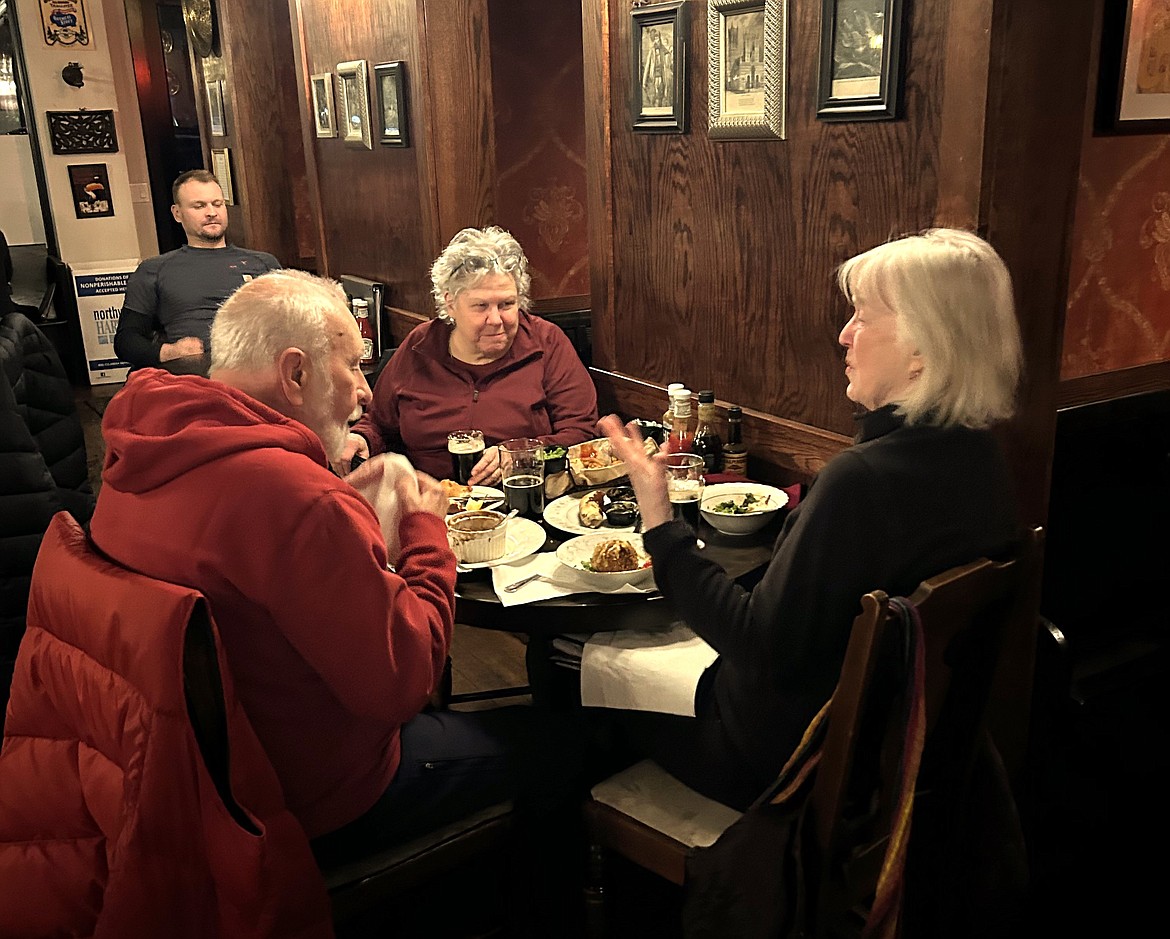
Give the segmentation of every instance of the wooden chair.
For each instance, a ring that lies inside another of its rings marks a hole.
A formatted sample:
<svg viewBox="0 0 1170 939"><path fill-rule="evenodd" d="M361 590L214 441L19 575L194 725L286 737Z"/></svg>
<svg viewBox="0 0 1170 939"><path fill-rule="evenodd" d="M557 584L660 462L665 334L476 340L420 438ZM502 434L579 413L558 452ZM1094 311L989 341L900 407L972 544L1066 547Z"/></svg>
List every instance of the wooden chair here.
<svg viewBox="0 0 1170 939"><path fill-rule="evenodd" d="M1003 629L1022 613L1027 591L1020 588L1035 574L1043 531L1032 530L1015 558L1002 562L980 559L924 581L909 599L924 627L926 742L917 786L906 888L906 908L915 926L906 935L943 936L961 873L955 868L972 770L983 740L982 723ZM901 702L882 678L890 674L890 657L903 655L901 622L884 591L873 591L862 598L829 714L821 758L810 792L803 858L812 889L807 899L819 937L860 936L872 899L894 815L904 728L890 733L892 712ZM613 851L685 889L687 855L714 842L741 814L688 789L648 759L598 784L584 807L590 837L591 883L587 888L591 937L606 936L602 866L605 851Z"/></svg>

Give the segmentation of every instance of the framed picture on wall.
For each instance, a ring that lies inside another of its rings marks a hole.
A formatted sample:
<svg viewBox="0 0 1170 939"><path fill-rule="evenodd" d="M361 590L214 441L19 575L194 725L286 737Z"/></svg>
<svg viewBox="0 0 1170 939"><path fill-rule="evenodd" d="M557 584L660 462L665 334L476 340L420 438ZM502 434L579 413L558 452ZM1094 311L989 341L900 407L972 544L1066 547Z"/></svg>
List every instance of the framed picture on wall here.
<svg viewBox="0 0 1170 939"><path fill-rule="evenodd" d="M1099 129L1131 133L1170 133L1170 0L1123 0L1105 6L1102 35L1097 121Z"/></svg>
<svg viewBox="0 0 1170 939"><path fill-rule="evenodd" d="M785 112L787 21L787 0L708 0L709 137L723 139L785 138Z"/></svg>
<svg viewBox="0 0 1170 939"><path fill-rule="evenodd" d="M820 68L817 118L827 121L887 120L896 118L901 90L902 0L822 0Z"/></svg>
<svg viewBox="0 0 1170 939"><path fill-rule="evenodd" d="M379 141L382 145L401 147L409 146L405 67L402 61L374 65L378 112Z"/></svg>
<svg viewBox="0 0 1170 939"><path fill-rule="evenodd" d="M225 202L230 205L235 205L230 148L211 148L212 170L223 193Z"/></svg>
<svg viewBox="0 0 1170 939"><path fill-rule="evenodd" d="M370 121L367 64L365 60L356 60L337 64L336 69L340 118L340 137L348 145L372 149L372 134Z"/></svg>
<svg viewBox="0 0 1170 939"><path fill-rule="evenodd" d="M206 81L205 83L208 105L208 115L210 134L214 136L226 136L226 124L223 93L223 80Z"/></svg>
<svg viewBox="0 0 1170 939"><path fill-rule="evenodd" d="M325 72L311 75L311 95L316 136L332 138L336 136L335 111L332 73Z"/></svg>
<svg viewBox="0 0 1170 939"><path fill-rule="evenodd" d="M76 217L80 219L106 217L113 217L114 211L106 164L82 164L67 166Z"/></svg>
<svg viewBox="0 0 1170 939"><path fill-rule="evenodd" d="M631 107L634 131L658 133L685 133L687 116L686 83L686 4L681 0L659 3L631 10L632 89Z"/></svg>

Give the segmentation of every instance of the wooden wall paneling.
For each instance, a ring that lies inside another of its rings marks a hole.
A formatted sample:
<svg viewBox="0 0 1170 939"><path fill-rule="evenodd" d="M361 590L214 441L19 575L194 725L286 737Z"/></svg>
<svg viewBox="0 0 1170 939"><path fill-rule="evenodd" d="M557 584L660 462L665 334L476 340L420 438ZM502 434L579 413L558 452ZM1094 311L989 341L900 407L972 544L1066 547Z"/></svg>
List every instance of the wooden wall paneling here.
<svg viewBox="0 0 1170 939"><path fill-rule="evenodd" d="M420 62L420 0L299 0L305 75L328 72L336 78L337 63L364 59L373 78L372 67L381 62L399 60L406 62L411 147L383 147L374 139L372 149L347 145L340 137L318 138L310 125L310 142L320 195L320 228L328 261L324 271L332 277L351 273L387 283L389 305L428 312L430 305L426 273L433 258L429 242L432 228L429 211L423 208L432 195L424 169L431 156L425 127L420 131L419 120L426 120L424 103L430 92ZM377 95L372 83L367 90L371 109L376 109Z"/></svg>
<svg viewBox="0 0 1170 939"><path fill-rule="evenodd" d="M1066 310L1072 227L1085 112L1091 105L1087 92L1094 4L1069 4L1057 18L1046 0L1017 0L996 6L993 19L981 218L985 233L1004 258L1014 278L1027 366L1018 416L1005 433L1023 519L1027 525L1046 523L1064 314ZM1006 639L988 718L1009 771L1016 773L1022 767L1027 744L1027 721L1036 639L1036 621L1022 622ZM1040 583L1036 584L1034 609L1038 610Z"/></svg>
<svg viewBox="0 0 1170 939"><path fill-rule="evenodd" d="M822 469L826 462L850 444L852 438L779 418L750 409L744 409L743 427L745 443L749 452L749 474L755 479L785 486L797 481L808 482ZM598 392L599 414L615 413L626 419L637 417L654 420L660 417L665 407L666 395L665 387L618 373L594 367L589 370ZM726 408L734 402L717 399L719 421L726 421Z"/></svg>
<svg viewBox="0 0 1170 939"><path fill-rule="evenodd" d="M614 106L610 65L611 30L611 9L609 0L581 0L585 99L588 104L585 110L587 171L586 213L590 251L590 287L593 316L592 331L592 360L605 368L615 368L615 313L612 287L615 281L612 170L613 164L611 130Z"/></svg>
<svg viewBox="0 0 1170 939"><path fill-rule="evenodd" d="M235 205L229 209L230 238L233 243L270 252L287 264L301 261L293 194L304 190L304 169L296 102L296 76L294 71L287 10L283 0L262 0L258 3L226 2L218 3L219 54L196 60L196 90L208 168L211 148L230 147ZM225 137L210 137L206 111L205 81L222 79L227 130Z"/></svg>
<svg viewBox="0 0 1170 939"><path fill-rule="evenodd" d="M494 222L496 212L493 95L487 0L434 0L420 5L425 25L419 44L428 63L426 92L432 109L430 132L437 199L440 243L435 246L433 258L457 231L468 226L483 226Z"/></svg>
<svg viewBox="0 0 1170 939"><path fill-rule="evenodd" d="M979 220L982 179L982 154L988 102L989 41L993 0L969 0L960 4L952 4L944 41L935 44L942 99L939 130L938 195L934 223L942 227L972 228ZM918 44L928 39L916 35L912 37Z"/></svg>
<svg viewBox="0 0 1170 939"><path fill-rule="evenodd" d="M608 130L591 114L592 151L610 173L591 193L591 225L609 230L594 234L593 287L595 305L610 304L614 312L596 326L597 364L659 384L681 379L693 388L712 387L722 397L763 413L841 434L854 431L836 338L849 310L833 283L834 268L846 257L903 232L921 229L934 221L938 206L942 44L949 41L947 7L915 3L911 26L903 121L825 125L815 119L820 6L801 3L790 8L788 139L759 141L711 140L707 133L707 50L706 3L692 5L688 60L691 130L685 135L634 134L628 116L630 23L628 5L612 0L605 5L611 29L603 34L584 11L589 98L609 69ZM977 179L977 151L966 156Z"/></svg>
<svg viewBox="0 0 1170 939"><path fill-rule="evenodd" d="M307 242L311 242L314 258L310 268L325 276L329 270L328 244L324 232L320 185L315 146L315 118L313 112L305 33L301 9L301 0L287 0L294 68L297 79L298 117L305 163L305 178L304 201L307 213L306 228L301 237L302 252L306 250Z"/></svg>

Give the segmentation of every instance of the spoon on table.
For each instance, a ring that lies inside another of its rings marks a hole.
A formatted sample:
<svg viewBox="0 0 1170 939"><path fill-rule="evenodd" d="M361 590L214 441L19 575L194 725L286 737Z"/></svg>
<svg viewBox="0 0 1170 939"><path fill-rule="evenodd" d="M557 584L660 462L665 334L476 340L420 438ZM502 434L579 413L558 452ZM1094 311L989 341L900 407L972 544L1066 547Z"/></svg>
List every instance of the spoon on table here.
<svg viewBox="0 0 1170 939"><path fill-rule="evenodd" d="M519 509L514 508L509 512L495 525L484 531L492 531L507 523L507 522L518 514Z"/></svg>

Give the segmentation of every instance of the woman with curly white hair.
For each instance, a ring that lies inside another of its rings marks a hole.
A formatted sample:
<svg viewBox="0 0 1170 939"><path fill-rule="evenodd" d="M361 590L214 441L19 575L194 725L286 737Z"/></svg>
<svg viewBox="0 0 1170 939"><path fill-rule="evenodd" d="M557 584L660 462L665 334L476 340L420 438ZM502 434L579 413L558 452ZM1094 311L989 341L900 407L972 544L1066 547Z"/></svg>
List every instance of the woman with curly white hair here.
<svg viewBox="0 0 1170 939"><path fill-rule="evenodd" d="M568 446L595 436L597 406L594 385L567 336L557 326L529 313L531 280L524 252L511 234L495 226L482 229L466 228L457 233L432 266L431 275L437 318L412 330L379 377L368 412L353 428L341 464L346 470L355 455L363 457L388 450L403 452L417 468L441 479L450 475L447 433L471 427L482 431L488 447L468 480L472 484L494 484L500 479L497 442L518 437L535 437L550 445Z"/></svg>

